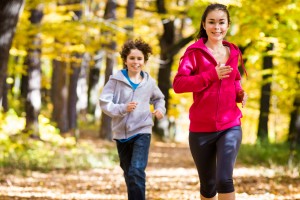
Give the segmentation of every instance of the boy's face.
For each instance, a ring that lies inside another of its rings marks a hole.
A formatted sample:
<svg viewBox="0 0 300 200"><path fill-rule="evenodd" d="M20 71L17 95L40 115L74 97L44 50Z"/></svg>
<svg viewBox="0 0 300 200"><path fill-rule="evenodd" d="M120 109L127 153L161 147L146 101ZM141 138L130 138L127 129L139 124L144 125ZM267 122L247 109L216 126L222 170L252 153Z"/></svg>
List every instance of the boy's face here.
<svg viewBox="0 0 300 200"><path fill-rule="evenodd" d="M129 54L126 59L125 64L127 67L129 73L140 73L145 63L144 57L143 53L140 50L136 49L131 49L131 50Z"/></svg>

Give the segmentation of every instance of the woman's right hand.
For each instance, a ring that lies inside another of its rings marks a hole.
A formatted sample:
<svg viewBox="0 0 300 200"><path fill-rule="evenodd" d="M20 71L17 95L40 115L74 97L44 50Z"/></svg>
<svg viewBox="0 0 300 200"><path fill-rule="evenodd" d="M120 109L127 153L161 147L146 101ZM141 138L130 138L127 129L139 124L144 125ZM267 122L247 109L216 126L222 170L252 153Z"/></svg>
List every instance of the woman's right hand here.
<svg viewBox="0 0 300 200"><path fill-rule="evenodd" d="M221 64L220 61L216 67L215 67L219 80L221 80L225 78L228 78L230 73L231 73L233 69L232 70L231 66L225 66L225 64Z"/></svg>

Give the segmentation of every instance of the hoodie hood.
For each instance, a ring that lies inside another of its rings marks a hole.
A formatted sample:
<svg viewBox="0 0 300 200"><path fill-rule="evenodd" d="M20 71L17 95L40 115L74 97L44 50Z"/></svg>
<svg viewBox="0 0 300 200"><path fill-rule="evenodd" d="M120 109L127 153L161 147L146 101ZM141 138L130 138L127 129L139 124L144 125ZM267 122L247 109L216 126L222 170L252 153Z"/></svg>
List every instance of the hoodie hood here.
<svg viewBox="0 0 300 200"><path fill-rule="evenodd" d="M209 51L205 44L207 40L207 38L201 38L187 48L183 56L183 57L196 50L200 50L205 53L211 55L209 52ZM247 76L248 76L247 72L245 68L243 60L241 51L240 50L237 46L232 43L229 42L225 40L222 41L224 42L222 42L224 46L228 46L230 49L230 57L233 57L238 56L240 60L241 65L246 75Z"/></svg>
<svg viewBox="0 0 300 200"><path fill-rule="evenodd" d="M125 77L121 71L120 69L116 74L112 75L111 74L111 79L112 79L126 83L127 85L131 87L130 83L129 82L126 77ZM140 85L146 84L144 83L148 81L150 77L148 73L144 71L141 71L143 78L142 83L141 81Z"/></svg>

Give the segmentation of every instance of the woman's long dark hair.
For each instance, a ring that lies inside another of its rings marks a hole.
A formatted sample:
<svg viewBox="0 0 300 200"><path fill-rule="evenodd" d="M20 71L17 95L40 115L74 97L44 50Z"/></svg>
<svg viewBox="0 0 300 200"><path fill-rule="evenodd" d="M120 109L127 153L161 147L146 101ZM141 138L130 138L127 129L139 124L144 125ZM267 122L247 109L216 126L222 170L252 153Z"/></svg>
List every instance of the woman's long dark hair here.
<svg viewBox="0 0 300 200"><path fill-rule="evenodd" d="M216 3L214 4L210 4L205 10L202 16L199 33L197 34L196 39L197 40L201 38L208 38L206 31L204 28L203 24L205 23L208 13L214 10L220 10L225 12L227 16L228 20L228 24L230 24L230 16L226 5Z"/></svg>

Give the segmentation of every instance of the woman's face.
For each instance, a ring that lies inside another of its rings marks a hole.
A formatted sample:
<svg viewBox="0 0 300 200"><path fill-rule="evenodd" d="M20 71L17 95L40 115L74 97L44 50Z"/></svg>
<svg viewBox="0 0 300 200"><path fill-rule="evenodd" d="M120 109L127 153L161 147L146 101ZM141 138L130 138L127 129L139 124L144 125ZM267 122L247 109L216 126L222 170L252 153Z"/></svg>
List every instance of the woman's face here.
<svg viewBox="0 0 300 200"><path fill-rule="evenodd" d="M143 52L137 49L131 49L130 53L129 54L126 59L125 64L127 67L129 73L140 73L145 63Z"/></svg>
<svg viewBox="0 0 300 200"><path fill-rule="evenodd" d="M203 26L206 31L208 38L208 39L213 40L223 40L223 39L226 35L227 32L229 28L228 18L226 12L225 12L221 10L214 10L210 12L209 12L204 23L203 22Z"/></svg>

